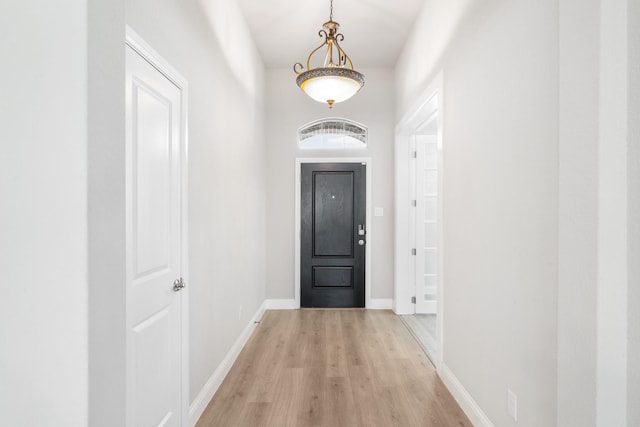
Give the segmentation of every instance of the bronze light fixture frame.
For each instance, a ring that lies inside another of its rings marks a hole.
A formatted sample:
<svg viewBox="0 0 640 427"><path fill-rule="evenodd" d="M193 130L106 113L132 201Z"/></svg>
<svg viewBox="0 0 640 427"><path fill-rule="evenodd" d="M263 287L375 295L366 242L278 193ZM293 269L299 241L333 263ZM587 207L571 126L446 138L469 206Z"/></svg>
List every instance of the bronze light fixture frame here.
<svg viewBox="0 0 640 427"><path fill-rule="evenodd" d="M306 71L301 63L294 64L294 72L299 76L295 79L297 84L304 92L304 87L305 83L315 78L333 77L351 80L359 85L358 89L354 93L361 89L365 83L365 76L354 69L353 64L350 58L338 43L344 40L343 34L338 33L339 23L333 21L333 0L330 0L330 19L323 24L323 29L318 32L319 36L324 38L324 42L309 54L306 64ZM311 68L312 57L326 45L326 52L322 67ZM332 99L327 99L326 101L331 109L334 103L339 101ZM349 99L353 94L345 98Z"/></svg>

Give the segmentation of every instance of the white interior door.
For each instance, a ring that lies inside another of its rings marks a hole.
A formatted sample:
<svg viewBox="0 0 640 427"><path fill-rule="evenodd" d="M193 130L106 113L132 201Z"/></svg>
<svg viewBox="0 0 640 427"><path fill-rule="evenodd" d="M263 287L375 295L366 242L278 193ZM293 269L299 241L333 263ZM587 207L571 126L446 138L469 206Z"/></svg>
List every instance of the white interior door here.
<svg viewBox="0 0 640 427"><path fill-rule="evenodd" d="M415 309L416 313L429 314L437 312L437 292L439 245L438 239L439 203L438 191L439 187L438 152L437 136L415 135L416 164L415 169L415 189L416 199L415 222L416 272L415 276L416 284L416 304Z"/></svg>
<svg viewBox="0 0 640 427"><path fill-rule="evenodd" d="M127 231L127 426L180 426L183 415L181 390L182 314L181 269L181 145L185 143L182 138L181 89L127 44L126 60Z"/></svg>

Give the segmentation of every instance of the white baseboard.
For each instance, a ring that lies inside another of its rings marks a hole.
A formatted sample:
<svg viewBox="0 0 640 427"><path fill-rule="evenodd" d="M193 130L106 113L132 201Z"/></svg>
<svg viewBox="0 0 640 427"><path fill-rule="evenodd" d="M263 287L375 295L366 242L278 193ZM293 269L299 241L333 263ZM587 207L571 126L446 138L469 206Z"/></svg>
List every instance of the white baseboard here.
<svg viewBox="0 0 640 427"><path fill-rule="evenodd" d="M294 310L299 308L296 304L295 299L267 299L265 302L267 310ZM387 310L392 309L393 305L393 299L371 299L367 309L380 310L378 309Z"/></svg>
<svg viewBox="0 0 640 427"><path fill-rule="evenodd" d="M212 375L189 407L189 424L194 427L204 411L233 365L238 356L250 337L257 324L255 322L259 321L262 317L266 308L266 300L259 308L253 317L237 339L223 360L218 366Z"/></svg>
<svg viewBox="0 0 640 427"><path fill-rule="evenodd" d="M366 307L367 309L378 310L391 310L393 307L393 300L391 299L372 299L374 298L370 299L370 304Z"/></svg>
<svg viewBox="0 0 640 427"><path fill-rule="evenodd" d="M474 426L491 427L495 427L494 425L471 396L453 373L444 362L442 362L438 374L455 399Z"/></svg>
<svg viewBox="0 0 640 427"><path fill-rule="evenodd" d="M267 310L294 310L300 308L296 304L295 299L267 299L265 302Z"/></svg>

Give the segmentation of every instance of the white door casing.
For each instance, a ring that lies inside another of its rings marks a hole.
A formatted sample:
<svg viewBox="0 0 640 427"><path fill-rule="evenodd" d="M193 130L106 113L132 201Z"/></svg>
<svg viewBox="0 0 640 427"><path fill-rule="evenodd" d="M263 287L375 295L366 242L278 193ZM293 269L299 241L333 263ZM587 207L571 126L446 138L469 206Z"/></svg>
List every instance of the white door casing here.
<svg viewBox="0 0 640 427"><path fill-rule="evenodd" d="M180 285L186 281L186 193L185 189L186 163L186 118L185 107L186 83L128 28L126 52L126 173L127 315L127 426L165 426L170 427L186 425L187 405L186 324L188 291Z"/></svg>

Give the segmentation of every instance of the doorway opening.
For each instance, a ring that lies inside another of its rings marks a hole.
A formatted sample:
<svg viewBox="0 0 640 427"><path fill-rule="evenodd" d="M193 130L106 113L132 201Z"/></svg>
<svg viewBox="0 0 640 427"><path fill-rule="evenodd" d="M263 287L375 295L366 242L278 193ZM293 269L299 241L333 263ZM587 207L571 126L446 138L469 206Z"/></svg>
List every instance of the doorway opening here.
<svg viewBox="0 0 640 427"><path fill-rule="evenodd" d="M188 82L151 47L127 26L125 59L126 153L125 163L126 203L126 386L127 425L149 425L153 423L168 426L187 425L189 402L188 290L184 288L188 282L188 193L187 128Z"/></svg>
<svg viewBox="0 0 640 427"><path fill-rule="evenodd" d="M307 308L363 308L365 304L364 296L366 229L366 163L306 163L301 165L301 265L301 306Z"/></svg>
<svg viewBox="0 0 640 427"><path fill-rule="evenodd" d="M442 148L442 77L438 76L424 94L417 106L409 112L397 127L396 136L396 258L395 309L436 367L438 368L442 359L442 323L443 253L443 225L442 180L443 161Z"/></svg>
<svg viewBox="0 0 640 427"><path fill-rule="evenodd" d="M439 213L440 199L440 189L441 151L438 145L437 130L437 113L429 118L422 128L416 130L411 142L412 149L410 179L412 200L411 219L409 223L412 248L416 250L411 260L412 277L414 287L413 314L403 315L402 319L433 362L437 359L437 314L438 281L441 270L438 266L438 262L441 258L441 241L440 234L442 218Z"/></svg>
<svg viewBox="0 0 640 427"><path fill-rule="evenodd" d="M297 158L295 166L295 219L294 223L295 249L295 280L294 284L295 300L295 308L301 308L301 281L302 233L302 184L302 165L307 164L356 164L364 166L365 187L365 218L362 230L366 235L360 236L359 223L354 223L354 246L364 248L364 308L371 308L371 245L374 239L371 224L371 180L373 164L371 158L367 157L350 158ZM345 270L339 269L340 271L329 271L329 273L336 274ZM359 240L364 240L364 244L359 246ZM338 274L338 278L343 277Z"/></svg>

